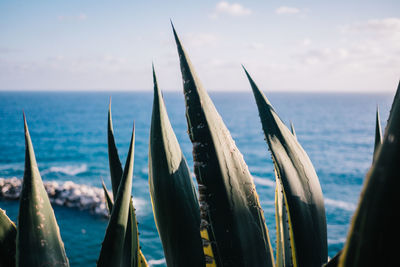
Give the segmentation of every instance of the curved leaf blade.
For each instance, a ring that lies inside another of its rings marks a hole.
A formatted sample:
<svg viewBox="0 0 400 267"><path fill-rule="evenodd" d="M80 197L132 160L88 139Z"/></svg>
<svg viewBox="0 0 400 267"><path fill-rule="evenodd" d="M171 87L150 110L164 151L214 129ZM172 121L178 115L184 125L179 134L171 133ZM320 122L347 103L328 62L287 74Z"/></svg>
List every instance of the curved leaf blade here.
<svg viewBox="0 0 400 267"><path fill-rule="evenodd" d="M4 210L0 209L0 266L9 267L14 267L16 263L15 264L16 248L16 238L17 230L15 225L6 214Z"/></svg>
<svg viewBox="0 0 400 267"><path fill-rule="evenodd" d="M16 255L16 266L69 266L69 264L54 213L47 194L44 187L38 168L26 120L24 114L25 140L26 145L25 162L25 168L21 194L17 230Z"/></svg>
<svg viewBox="0 0 400 267"><path fill-rule="evenodd" d="M123 262L121 266L134 267L139 267L143 266L143 267L147 266L147 262L144 257L140 249L139 240L138 224L136 218L135 209L133 205L132 198L129 205L129 214L125 239L123 257Z"/></svg>
<svg viewBox="0 0 400 267"><path fill-rule="evenodd" d="M397 221L392 213L398 209L398 189L400 185L400 164L400 82L393 102L385 132L383 142L369 171L367 174L361 194L359 203L351 224L346 243L339 261L339 266L394 266L398 265L398 246L393 245L393 238L400 236L400 232Z"/></svg>
<svg viewBox="0 0 400 267"><path fill-rule="evenodd" d="M102 180L102 186L104 193L105 198L108 211L108 214L111 215L113 204L112 198L111 197L108 191L104 182L104 180Z"/></svg>
<svg viewBox="0 0 400 267"><path fill-rule="evenodd" d="M201 219L208 231L216 264L222 266L274 266L271 247L263 212L260 206L254 183L243 157L237 148L229 132L215 108L210 98L197 77L190 61L174 29L173 29L179 56L185 97L186 113L189 135L193 145L194 171L198 182L201 201L205 204L201 208Z"/></svg>
<svg viewBox="0 0 400 267"><path fill-rule="evenodd" d="M111 97L110 100L108 114L108 129L107 133L108 141L108 148L109 162L111 181L113 194L114 198L117 195L120 182L123 172L122 165L118 155L118 151L116 145L114 137L114 133L112 120L111 107Z"/></svg>
<svg viewBox="0 0 400 267"><path fill-rule="evenodd" d="M323 267L336 267L338 266L340 257L342 253L342 250L340 250L336 255L325 264L324 263Z"/></svg>
<svg viewBox="0 0 400 267"><path fill-rule="evenodd" d="M293 135L296 139L297 141L297 137L294 126L292 122L290 122L291 131Z"/></svg>
<svg viewBox="0 0 400 267"><path fill-rule="evenodd" d="M280 119L266 97L258 88L244 67L243 67L251 85L258 108L263 130L274 162L276 172L282 183L287 198L288 208L292 222L297 260L299 266L320 266L327 261L327 235L325 209L321 187L312 163L306 153L293 135Z"/></svg>
<svg viewBox="0 0 400 267"><path fill-rule="evenodd" d="M285 193L281 182L277 176L276 181L276 192L275 196L276 216L277 243L276 252L276 267L293 266L297 266L295 252L296 254L292 228L290 216L287 207L287 201Z"/></svg>
<svg viewBox="0 0 400 267"><path fill-rule="evenodd" d="M376 119L375 136L375 140L373 156L373 162L375 162L376 157L378 150L382 143L382 135L380 119L379 111L379 107L377 105L376 115Z"/></svg>
<svg viewBox="0 0 400 267"><path fill-rule="evenodd" d="M170 266L205 266L202 242L200 234L200 212L197 197L189 169L169 120L167 112L160 89L158 87L155 72L153 66L154 93L154 97L150 135L149 158L149 184L154 216L157 228L162 242L167 265Z"/></svg>
<svg viewBox="0 0 400 267"><path fill-rule="evenodd" d="M97 266L120 266L123 258L123 250L128 222L132 185L134 155L134 148L135 132L133 128L129 150L125 165L124 171L120 183L108 225L106 231L105 237L102 246Z"/></svg>

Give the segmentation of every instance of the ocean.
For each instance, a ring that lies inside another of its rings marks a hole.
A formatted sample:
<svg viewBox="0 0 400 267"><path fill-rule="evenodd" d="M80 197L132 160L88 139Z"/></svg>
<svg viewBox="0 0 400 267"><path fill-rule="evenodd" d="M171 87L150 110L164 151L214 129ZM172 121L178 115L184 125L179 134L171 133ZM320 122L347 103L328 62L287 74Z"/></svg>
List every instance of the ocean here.
<svg viewBox="0 0 400 267"><path fill-rule="evenodd" d="M102 178L111 190L109 173L107 147L107 114L109 98L112 97L113 124L117 146L123 165L127 155L133 121L135 122L136 138L132 193L137 213L142 251L151 266L165 266L163 251L154 221L148 187L148 148L153 96L152 92L0 92L0 178L23 178L24 164L24 132L22 111L25 112L40 172L44 181L72 182L101 188ZM343 247L352 217L356 208L365 176L371 164L374 143L376 106L379 105L383 130L385 126L393 98L392 94L278 93L265 93L283 121L289 126L290 120L294 125L298 139L309 156L319 177L325 201L328 229L328 241L329 257L333 256ZM210 95L244 158L254 179L273 246L275 241L275 209L274 204L275 180L272 161L263 134L256 105L249 88L249 92L217 92ZM95 266L108 222L104 217L74 208L53 205L67 253L71 266ZM170 120L189 166L193 171L192 148L187 132L183 94L179 92L165 92L164 97ZM18 214L18 201L0 199L0 208L5 209L9 217L16 222Z"/></svg>

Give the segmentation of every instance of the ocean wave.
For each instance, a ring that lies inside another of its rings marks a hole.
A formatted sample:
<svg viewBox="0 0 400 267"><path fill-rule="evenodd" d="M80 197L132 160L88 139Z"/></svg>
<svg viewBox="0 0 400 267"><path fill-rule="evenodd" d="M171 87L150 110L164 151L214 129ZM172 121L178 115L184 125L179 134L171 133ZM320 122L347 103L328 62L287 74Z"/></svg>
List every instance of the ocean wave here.
<svg viewBox="0 0 400 267"><path fill-rule="evenodd" d="M333 239L328 239L328 243L329 245L340 244L344 244L346 241L346 237L341 237L343 238Z"/></svg>
<svg viewBox="0 0 400 267"><path fill-rule="evenodd" d="M62 173L67 175L74 176L78 174L86 172L87 170L88 169L86 164L83 164L79 165L75 165L57 166L51 167L48 169L43 170L41 173L41 175L45 175L49 173Z"/></svg>
<svg viewBox="0 0 400 267"><path fill-rule="evenodd" d="M159 260L153 259L148 261L149 266L159 265L163 264L163 266L166 262L165 258L161 258L163 259L157 259Z"/></svg>
<svg viewBox="0 0 400 267"><path fill-rule="evenodd" d="M24 166L21 162L21 164L4 164L0 165L0 171L7 170L19 171L24 170Z"/></svg>
<svg viewBox="0 0 400 267"><path fill-rule="evenodd" d="M356 208L356 204L339 200L329 199L331 198L326 198L324 199L325 205L331 206L345 210L350 211L354 211Z"/></svg>
<svg viewBox="0 0 400 267"><path fill-rule="evenodd" d="M254 183L257 185L269 187L275 187L275 181L270 180L266 178L256 177L258 176L253 176Z"/></svg>
<svg viewBox="0 0 400 267"><path fill-rule="evenodd" d="M43 183L49 197L51 203L56 205L77 208L83 210L87 210L94 214L106 217L108 217L108 211L105 202L104 190L101 188L85 185L77 184L71 181L67 181L63 183L59 183L55 181L44 181ZM18 200L22 189L22 179L14 177L12 178L0 178L0 199ZM136 209L139 210L146 204L146 201L140 198L133 198L133 203Z"/></svg>

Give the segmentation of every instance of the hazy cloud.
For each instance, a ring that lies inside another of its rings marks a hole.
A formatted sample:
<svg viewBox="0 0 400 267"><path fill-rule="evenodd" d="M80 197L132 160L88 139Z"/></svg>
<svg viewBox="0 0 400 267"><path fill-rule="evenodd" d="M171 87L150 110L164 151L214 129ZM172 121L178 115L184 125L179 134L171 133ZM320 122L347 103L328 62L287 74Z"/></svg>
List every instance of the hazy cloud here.
<svg viewBox="0 0 400 267"><path fill-rule="evenodd" d="M294 7L282 6L278 8L275 11L276 14L281 15L287 15L296 14L300 13L300 9Z"/></svg>
<svg viewBox="0 0 400 267"><path fill-rule="evenodd" d="M252 13L251 9L245 7L240 4L236 3L231 3L224 1L222 1L216 4L215 10L211 17L215 18L219 15L224 15L222 14L233 16L244 16L249 15Z"/></svg>
<svg viewBox="0 0 400 267"><path fill-rule="evenodd" d="M341 31L338 32L338 42L331 43L330 46L322 46L315 43L312 45L305 45L303 50L296 55L295 57L300 65L327 67L331 70L343 71L347 70L348 73L354 72L363 73L368 73L372 72L379 73L384 70L390 73L399 74L400 62L400 48L398 44L400 41L400 19L396 18L385 18L381 19L373 19L346 25L340 27Z"/></svg>
<svg viewBox="0 0 400 267"><path fill-rule="evenodd" d="M358 22L350 25L346 25L342 27L343 32L347 33L348 32L352 32L356 31L361 32L369 32L390 33L400 33L400 18L385 18L383 19L373 19L363 22Z"/></svg>
<svg viewBox="0 0 400 267"><path fill-rule="evenodd" d="M184 35L184 40L186 45L190 47L198 47L205 46L214 45L218 42L219 38L219 37L214 34L210 33L192 33Z"/></svg>

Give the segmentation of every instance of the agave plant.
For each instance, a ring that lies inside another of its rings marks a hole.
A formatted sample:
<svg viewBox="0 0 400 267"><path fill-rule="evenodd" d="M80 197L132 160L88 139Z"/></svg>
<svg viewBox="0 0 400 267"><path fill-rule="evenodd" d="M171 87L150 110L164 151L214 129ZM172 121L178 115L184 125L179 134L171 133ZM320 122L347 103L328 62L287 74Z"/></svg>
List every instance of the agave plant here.
<svg viewBox="0 0 400 267"><path fill-rule="evenodd" d="M276 178L275 201L276 241L276 252L274 256L264 216L252 177L242 156L211 99L203 87L175 30L172 26L180 61L185 99L188 133L193 146L194 171L198 186L197 190L167 114L166 106L153 69L154 97L149 146L149 185L155 221L162 243L167 266L306 266L396 266L398 245L392 245L391 236L399 236L399 229L393 217L393 211L397 205L396 191L399 186L400 138L400 82L395 96L383 138L377 109L374 153L372 166L367 175L358 206L353 219L344 248L328 262L327 249L327 229L324 203L321 187L312 163L298 140L292 123L286 127L267 98L243 67L254 95L266 141L272 156ZM0 209L0 266L70 266L55 217L38 169L26 120L24 114L25 144L25 168L17 227ZM135 132L133 128L127 159L123 169L118 153L113 130L110 101L108 116L108 148L112 195L107 189L103 180L102 184L110 217L98 260L97 266L148 266L140 247L137 221L131 195L133 173Z"/></svg>
<svg viewBox="0 0 400 267"><path fill-rule="evenodd" d="M133 171L134 151L134 126L133 128L129 150L124 169L123 171L119 157L114 137L114 132L112 123L111 108L111 98L108 113L108 146L110 174L113 193L115 199L114 204L108 191L103 183L103 187L105 194L107 206L110 214L110 218L101 250L97 266L128 266L137 267L148 266L145 258L141 251L139 243L139 235L136 217L131 195Z"/></svg>

